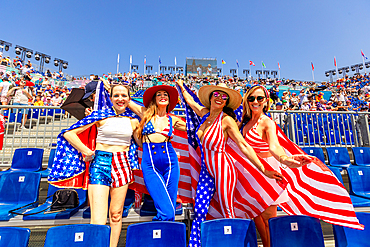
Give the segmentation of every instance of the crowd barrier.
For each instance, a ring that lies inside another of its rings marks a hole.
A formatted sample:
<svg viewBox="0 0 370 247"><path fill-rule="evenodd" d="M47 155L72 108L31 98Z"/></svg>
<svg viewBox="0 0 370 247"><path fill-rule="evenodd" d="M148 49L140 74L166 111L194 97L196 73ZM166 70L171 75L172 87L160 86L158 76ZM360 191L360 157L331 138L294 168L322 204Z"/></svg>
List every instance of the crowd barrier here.
<svg viewBox="0 0 370 247"><path fill-rule="evenodd" d="M369 146L370 139L368 113L344 112L337 112L283 111L269 111L271 117L277 120L277 124L282 128L284 132L290 139L301 147L312 147L316 146L325 147L337 146L350 147L354 147ZM45 150L43 162L46 165L51 148L56 146L57 140L57 136L62 130L67 128L78 121L76 118L72 117L58 107L34 106L0 106L0 113L6 116L3 145L3 149L1 151L0 164L7 165L11 164L12 157L16 148L31 148L29 147L41 148ZM184 117L184 109L176 107L173 111L174 114ZM24 128L19 128L22 124L23 112L26 114L27 120Z"/></svg>

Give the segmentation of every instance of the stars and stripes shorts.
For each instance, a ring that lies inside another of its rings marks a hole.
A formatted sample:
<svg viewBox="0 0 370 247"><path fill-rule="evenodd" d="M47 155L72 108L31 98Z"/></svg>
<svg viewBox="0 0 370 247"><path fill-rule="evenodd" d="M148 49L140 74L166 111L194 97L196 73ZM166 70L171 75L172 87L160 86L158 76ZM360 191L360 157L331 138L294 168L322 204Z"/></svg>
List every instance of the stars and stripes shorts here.
<svg viewBox="0 0 370 247"><path fill-rule="evenodd" d="M115 152L115 153L98 150L96 150L94 159L90 165L89 170L89 183L94 184L105 185L113 188L117 188L134 181L133 175L128 161L128 151L120 152Z"/></svg>

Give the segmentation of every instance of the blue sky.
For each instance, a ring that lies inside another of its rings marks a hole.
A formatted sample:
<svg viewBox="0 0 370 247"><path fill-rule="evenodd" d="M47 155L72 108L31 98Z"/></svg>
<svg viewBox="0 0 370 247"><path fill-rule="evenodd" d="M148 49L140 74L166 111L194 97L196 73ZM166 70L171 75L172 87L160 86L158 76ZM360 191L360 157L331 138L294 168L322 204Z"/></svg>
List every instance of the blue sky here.
<svg viewBox="0 0 370 247"><path fill-rule="evenodd" d="M370 21L370 0L349 1L337 0L322 0L302 1L284 0L280 1L272 0L248 1L244 0L214 1L195 0L179 1L174 0L150 1L146 0L126 1L67 0L61 1L1 1L2 22L0 32L0 39L14 44L9 51L10 56L14 56L14 46L19 45L68 61L69 66L65 73L76 75L101 74L111 72L116 73L117 55L120 54L120 72L129 70L129 56L133 55L133 64L139 65L139 72L143 73L143 61L146 54L148 65L152 65L155 72L158 67L158 57L161 56L162 65L173 66L176 56L178 66L184 66L186 57L216 57L220 68L222 59L226 61L223 72L228 73L230 69L236 68L236 58L240 63L239 76L244 68L249 68L249 59L257 65L252 70L261 69L261 60L265 63L267 70L277 70L277 62L281 67L281 77L305 80L312 80L311 62L315 63L315 80L327 80L323 72L334 68L333 59L335 55L339 67L350 65L362 62L361 49L370 58L370 33L368 28ZM57 68L50 64L46 67ZM32 58L32 63L39 63Z"/></svg>

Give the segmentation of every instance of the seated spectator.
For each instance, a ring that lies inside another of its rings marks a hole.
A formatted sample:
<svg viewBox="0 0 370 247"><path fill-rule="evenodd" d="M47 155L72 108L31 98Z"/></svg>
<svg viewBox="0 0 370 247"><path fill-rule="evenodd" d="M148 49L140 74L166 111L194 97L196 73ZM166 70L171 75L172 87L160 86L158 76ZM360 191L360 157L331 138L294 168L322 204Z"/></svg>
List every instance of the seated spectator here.
<svg viewBox="0 0 370 247"><path fill-rule="evenodd" d="M342 101L338 101L337 103L337 107L336 107L335 111L347 111L347 107L343 105Z"/></svg>
<svg viewBox="0 0 370 247"><path fill-rule="evenodd" d="M62 102L62 97L61 99L60 95L58 91L56 92L55 93L54 97L52 97L51 101L53 106L60 106Z"/></svg>
<svg viewBox="0 0 370 247"><path fill-rule="evenodd" d="M37 95L34 103L34 106L44 106L44 102L41 100L41 96Z"/></svg>
<svg viewBox="0 0 370 247"><path fill-rule="evenodd" d="M6 58L5 57L1 57L0 64L6 66L8 66L8 62Z"/></svg>
<svg viewBox="0 0 370 247"><path fill-rule="evenodd" d="M49 96L46 97L46 102L44 102L44 106L53 106L52 102L51 101L51 97Z"/></svg>
<svg viewBox="0 0 370 247"><path fill-rule="evenodd" d="M7 95L7 94L9 90L9 86L10 88L11 84L8 79L9 78L5 77L1 80L0 85L0 91L1 103L2 105L6 105L8 104L10 99ZM4 108L4 110L7 110L7 108Z"/></svg>
<svg viewBox="0 0 370 247"><path fill-rule="evenodd" d="M324 111L328 110L326 108L326 100L322 98L321 100L316 103L316 110L319 111Z"/></svg>
<svg viewBox="0 0 370 247"><path fill-rule="evenodd" d="M309 111L310 109L310 105L307 103L309 103L308 99L304 99L301 107L301 110L305 111Z"/></svg>
<svg viewBox="0 0 370 247"><path fill-rule="evenodd" d="M328 103L327 101L326 110L328 111L332 111L336 108L333 107L333 103L334 102L330 101Z"/></svg>
<svg viewBox="0 0 370 247"><path fill-rule="evenodd" d="M286 100L282 100L282 104L283 104L282 110L286 111L287 109L288 111L289 105L288 107L288 102Z"/></svg>

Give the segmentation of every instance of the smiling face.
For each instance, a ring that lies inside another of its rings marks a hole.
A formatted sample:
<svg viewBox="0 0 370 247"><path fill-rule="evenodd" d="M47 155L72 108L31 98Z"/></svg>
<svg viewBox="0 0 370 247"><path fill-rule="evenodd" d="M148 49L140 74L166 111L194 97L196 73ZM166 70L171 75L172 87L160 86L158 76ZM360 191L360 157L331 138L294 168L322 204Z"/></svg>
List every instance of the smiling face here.
<svg viewBox="0 0 370 247"><path fill-rule="evenodd" d="M157 91L155 95L155 101L157 106L160 107L167 107L169 104L169 93L168 95L167 91L161 90L159 91Z"/></svg>
<svg viewBox="0 0 370 247"><path fill-rule="evenodd" d="M259 88L258 88L252 92L247 98L247 103L249 107L251 110L252 114L259 114L263 112L263 108L265 107L266 103L266 98L263 89Z"/></svg>
<svg viewBox="0 0 370 247"><path fill-rule="evenodd" d="M214 108L222 108L227 104L229 96L225 92L221 91L213 91L210 96L210 106Z"/></svg>
<svg viewBox="0 0 370 247"><path fill-rule="evenodd" d="M117 114L120 114L124 112L130 100L129 92L127 88L121 85L117 85L119 86L116 86L112 89L111 100L113 104L114 109L116 110Z"/></svg>

